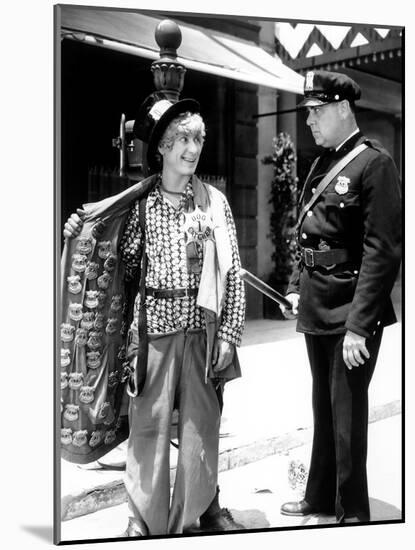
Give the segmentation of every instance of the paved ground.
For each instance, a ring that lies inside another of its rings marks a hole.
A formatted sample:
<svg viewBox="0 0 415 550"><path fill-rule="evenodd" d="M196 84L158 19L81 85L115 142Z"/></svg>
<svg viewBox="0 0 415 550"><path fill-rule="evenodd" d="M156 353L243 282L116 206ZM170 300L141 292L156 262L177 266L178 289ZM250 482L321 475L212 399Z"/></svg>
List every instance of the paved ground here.
<svg viewBox="0 0 415 550"><path fill-rule="evenodd" d="M287 474L290 462L294 460L308 463L311 445L305 445L284 455L274 455L239 468L234 468L220 474L221 504L229 508L237 520L244 524L247 529L256 529L307 526L334 523L334 518L329 516L310 516L306 518L293 518L281 515L278 510L283 502L297 498L301 490L297 491L290 488ZM369 425L369 447L368 464L371 512L373 521L396 520L401 519L402 500L401 489L401 414ZM128 514L128 506L124 504L68 521L62 523L62 540L82 540L119 537L125 527Z"/></svg>

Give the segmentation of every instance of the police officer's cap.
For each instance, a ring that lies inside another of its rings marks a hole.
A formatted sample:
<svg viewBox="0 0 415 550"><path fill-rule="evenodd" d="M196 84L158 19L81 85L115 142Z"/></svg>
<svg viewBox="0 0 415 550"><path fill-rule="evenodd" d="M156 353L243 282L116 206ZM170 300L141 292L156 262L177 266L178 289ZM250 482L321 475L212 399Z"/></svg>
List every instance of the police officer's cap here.
<svg viewBox="0 0 415 550"><path fill-rule="evenodd" d="M157 155L159 142L168 126L171 121L181 114L187 112L196 113L200 113L200 105L195 99L185 99L178 101L171 100L167 95L162 92L154 92L147 97L140 107L133 126L133 132L136 137L148 144L147 153L147 161L150 168L155 171L161 168Z"/></svg>
<svg viewBox="0 0 415 550"><path fill-rule="evenodd" d="M307 72L304 81L304 99L298 104L298 108L311 107L338 101L347 100L352 104L361 97L361 90L357 83L347 75L339 73L320 70L316 70Z"/></svg>

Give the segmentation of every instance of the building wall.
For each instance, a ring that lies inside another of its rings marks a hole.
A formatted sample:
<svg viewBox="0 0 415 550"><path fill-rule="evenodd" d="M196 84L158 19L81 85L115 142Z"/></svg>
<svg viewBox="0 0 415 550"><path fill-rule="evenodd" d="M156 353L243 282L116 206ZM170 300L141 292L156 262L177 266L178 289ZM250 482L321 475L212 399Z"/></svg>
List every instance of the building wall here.
<svg viewBox="0 0 415 550"><path fill-rule="evenodd" d="M88 172L92 166L111 171L117 169L119 161L119 151L112 146L112 139L119 135L120 116L123 112L128 120L133 120L141 103L147 95L154 91L154 86L150 60L68 40L63 40L62 45L62 133L61 137L62 153L61 173L62 177L62 220L88 199ZM194 97L199 100L207 127L207 138L198 169L199 173L229 178L230 126L226 115L229 102L233 107L233 85L229 80L204 73L187 71L182 97ZM105 196L112 192L108 189Z"/></svg>
<svg viewBox="0 0 415 550"><path fill-rule="evenodd" d="M270 236L270 226L271 206L269 202L273 175L273 166L262 164L262 159L272 152L272 141L278 132L276 115L257 118L258 138L258 154L257 158L258 172L258 277L267 280L273 268L272 255L274 251ZM258 113L268 113L277 111L280 94L274 89L260 86L258 90ZM264 50L273 55L275 50L274 22L262 22L259 35L259 44Z"/></svg>
<svg viewBox="0 0 415 550"><path fill-rule="evenodd" d="M388 150L394 159L399 171L401 164L401 123L400 118L393 115L384 114L374 111L363 111L358 116L358 124L363 133L370 138L376 139L381 142L384 147Z"/></svg>
<svg viewBox="0 0 415 550"><path fill-rule="evenodd" d="M258 277L267 281L273 269L272 255L275 250L270 237L270 227L271 207L270 203L271 185L274 174L274 170L272 165L264 165L262 161L264 157L272 152L272 140L277 135L276 116L258 118L258 153L257 157L258 177L258 210L257 214L258 218ZM275 112L277 108L277 94L274 90L260 86L258 94L258 113Z"/></svg>
<svg viewBox="0 0 415 550"><path fill-rule="evenodd" d="M273 170L272 166L262 164L262 159L272 152L272 140L277 134L276 116L253 118L256 113L275 112L277 108L277 90L269 88L234 82L234 120L229 120L235 130L230 151L234 160L232 177L231 202L237 228L242 263L243 267L267 281L273 269L272 259L273 247L270 237L270 222L271 208L269 202ZM262 318L264 314L263 295L251 287L247 287L247 318ZM255 22L258 32L257 43L270 53L274 53L274 27L272 22ZM294 98L294 94L285 94Z"/></svg>
<svg viewBox="0 0 415 550"><path fill-rule="evenodd" d="M257 157L258 147L258 133L255 120L251 117L257 110L257 86L236 82L234 100L234 120L232 124L234 130L233 141L233 172L231 192L231 202L237 230L242 265L246 269L256 273L258 262L258 247L257 207L258 199L257 195L258 177ZM262 310L257 291L247 286L247 318L262 317Z"/></svg>

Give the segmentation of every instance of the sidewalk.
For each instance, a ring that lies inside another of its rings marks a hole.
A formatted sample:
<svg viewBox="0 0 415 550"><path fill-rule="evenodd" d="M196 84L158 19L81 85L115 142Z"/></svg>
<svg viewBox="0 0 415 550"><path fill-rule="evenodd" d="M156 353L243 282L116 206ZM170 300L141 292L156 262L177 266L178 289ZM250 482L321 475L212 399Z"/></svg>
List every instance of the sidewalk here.
<svg viewBox="0 0 415 550"><path fill-rule="evenodd" d="M221 473L276 455L284 455L299 447L307 448L312 438L311 379L303 336L295 333L295 321L256 320L248 322L240 352L240 358L243 377L229 383L225 390L221 431L219 467ZM123 482L123 472L97 469L97 463L82 467L62 461L61 479L62 519L68 520L106 508L124 503L126 497ZM384 337L376 369L370 388L371 423L400 414L401 386L401 323L385 328ZM113 452L115 460L124 458L124 447ZM174 469L177 451L172 448L172 466ZM68 523L63 520L62 529Z"/></svg>
<svg viewBox="0 0 415 550"><path fill-rule="evenodd" d="M280 514L281 503L299 498L300 493L290 488L287 474L290 462L294 460L307 464L311 451L311 444L309 443L283 454L276 454L244 466L235 468L222 472L219 477L221 491L220 498L222 505L228 507L237 521L243 524L246 529L281 528L330 524L335 524L335 516L313 515L305 517L288 517ZM402 500L401 487L401 415L399 414L378 422L371 423L369 427L368 478L372 521L400 520ZM120 537L126 525L129 513L127 503L120 505L62 523L63 540L78 540Z"/></svg>

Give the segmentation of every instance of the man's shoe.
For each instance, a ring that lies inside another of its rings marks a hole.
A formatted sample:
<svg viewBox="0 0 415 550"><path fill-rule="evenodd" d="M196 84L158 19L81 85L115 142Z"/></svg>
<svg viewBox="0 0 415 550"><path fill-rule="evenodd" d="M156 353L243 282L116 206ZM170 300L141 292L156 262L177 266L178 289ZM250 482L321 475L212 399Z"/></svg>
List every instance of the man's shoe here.
<svg viewBox="0 0 415 550"><path fill-rule="evenodd" d="M203 514L200 518L200 531L227 531L240 530L245 529L245 526L235 521L230 511L226 508L222 508L216 513L211 515Z"/></svg>
<svg viewBox="0 0 415 550"><path fill-rule="evenodd" d="M355 516L351 516L353 517L348 517L344 518L344 519L343 523L347 524L352 523L360 523L361 520L357 517Z"/></svg>
<svg viewBox="0 0 415 550"><path fill-rule="evenodd" d="M199 527L198 523L194 522L196 523L190 525L183 528L183 534L189 534L200 533L201 531Z"/></svg>
<svg viewBox="0 0 415 550"><path fill-rule="evenodd" d="M318 511L314 508L304 500L297 502L287 502L282 505L280 510L282 515L295 516L304 516L312 514Z"/></svg>
<svg viewBox="0 0 415 550"><path fill-rule="evenodd" d="M338 519L338 523L344 524L355 523L359 523L364 520L359 519L357 516L345 516L339 520Z"/></svg>
<svg viewBox="0 0 415 550"><path fill-rule="evenodd" d="M129 516L128 521L128 525L126 531L120 536L125 537L138 537L147 536L146 529L145 529L139 525L139 524L135 518Z"/></svg>

